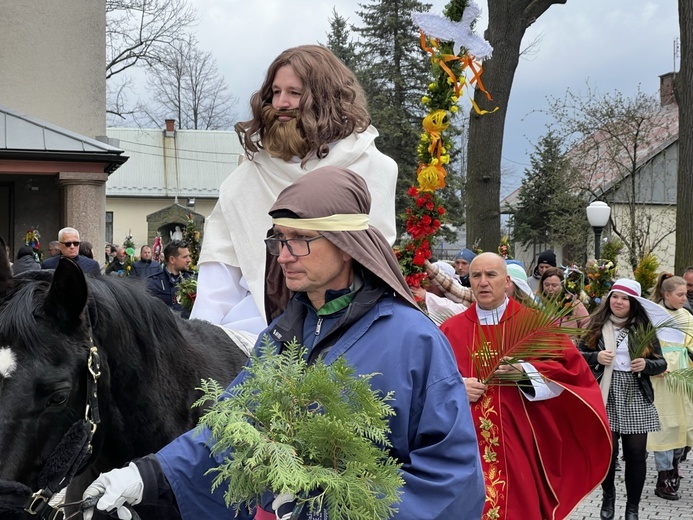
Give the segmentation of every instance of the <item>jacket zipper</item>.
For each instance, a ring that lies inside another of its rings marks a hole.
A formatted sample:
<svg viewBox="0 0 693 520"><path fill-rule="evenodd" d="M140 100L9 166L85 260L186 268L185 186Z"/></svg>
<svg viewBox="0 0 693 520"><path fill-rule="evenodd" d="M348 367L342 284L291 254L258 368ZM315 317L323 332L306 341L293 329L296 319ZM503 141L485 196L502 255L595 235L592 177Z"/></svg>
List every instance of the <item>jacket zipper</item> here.
<svg viewBox="0 0 693 520"><path fill-rule="evenodd" d="M323 320L322 316L321 318L320 316L317 321L316 327L315 334L316 337L320 335L321 327Z"/></svg>

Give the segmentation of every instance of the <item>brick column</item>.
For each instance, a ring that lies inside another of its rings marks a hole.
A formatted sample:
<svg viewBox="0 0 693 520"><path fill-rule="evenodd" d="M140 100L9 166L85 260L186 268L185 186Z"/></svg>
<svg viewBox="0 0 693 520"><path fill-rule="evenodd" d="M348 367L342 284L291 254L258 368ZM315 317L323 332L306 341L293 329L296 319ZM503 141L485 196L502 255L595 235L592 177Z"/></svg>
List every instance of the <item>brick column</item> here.
<svg viewBox="0 0 693 520"><path fill-rule="evenodd" d="M73 227L79 231L81 240L90 242L93 246L94 258L99 264L103 264L103 253L105 246L105 221L106 201L105 188L108 174L101 172L59 172L58 183L62 189L63 226Z"/></svg>

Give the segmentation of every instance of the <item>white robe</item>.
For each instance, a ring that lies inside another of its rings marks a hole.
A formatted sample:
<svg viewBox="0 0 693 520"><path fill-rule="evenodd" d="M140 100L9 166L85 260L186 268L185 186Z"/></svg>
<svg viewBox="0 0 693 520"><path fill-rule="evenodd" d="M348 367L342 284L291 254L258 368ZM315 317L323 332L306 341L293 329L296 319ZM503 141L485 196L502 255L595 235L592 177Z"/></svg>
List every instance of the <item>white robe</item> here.
<svg viewBox="0 0 693 520"><path fill-rule="evenodd" d="M255 154L252 160L244 160L221 185L219 200L205 224L203 244L199 262L198 291L191 318L203 319L228 328L258 333L265 328L264 304L265 245L263 241L272 225L268 212L281 191L309 171L324 166L337 166L349 168L366 179L372 198L370 224L380 230L392 245L396 237L394 204L397 175L397 163L377 150L373 141L379 135L372 125L364 133L353 134L334 144L325 159L310 159L303 169L299 162L288 162L271 156L263 150Z"/></svg>

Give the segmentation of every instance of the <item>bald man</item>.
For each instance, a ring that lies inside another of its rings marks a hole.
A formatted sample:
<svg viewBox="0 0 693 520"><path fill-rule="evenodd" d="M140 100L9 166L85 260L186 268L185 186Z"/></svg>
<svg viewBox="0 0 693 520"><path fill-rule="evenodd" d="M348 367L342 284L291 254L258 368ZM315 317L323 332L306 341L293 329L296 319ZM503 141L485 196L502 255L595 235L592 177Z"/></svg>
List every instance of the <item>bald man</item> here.
<svg viewBox="0 0 693 520"><path fill-rule="evenodd" d="M521 518L561 519L567 517L574 507L601 482L607 473L611 454L611 436L605 409L598 386L588 367L568 337L557 332L558 352L551 358L511 359L513 343L530 333L526 325L537 311L521 305L505 294L511 282L504 259L493 253L482 253L470 263L470 285L476 301L463 313L446 320L440 328L450 341L466 388L478 437L487 494L483 518L510 520ZM480 361L476 351L485 342L492 352L500 350L500 355L505 361L498 365L493 375L507 378L481 381L477 378Z"/></svg>

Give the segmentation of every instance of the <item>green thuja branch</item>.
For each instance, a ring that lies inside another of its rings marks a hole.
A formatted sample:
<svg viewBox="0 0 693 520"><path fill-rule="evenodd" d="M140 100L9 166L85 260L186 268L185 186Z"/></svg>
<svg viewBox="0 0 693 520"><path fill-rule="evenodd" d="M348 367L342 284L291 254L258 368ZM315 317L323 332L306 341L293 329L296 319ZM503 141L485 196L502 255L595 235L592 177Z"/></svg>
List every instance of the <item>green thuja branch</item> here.
<svg viewBox="0 0 693 520"><path fill-rule="evenodd" d="M201 386L204 396L195 406L211 406L201 419L198 429L208 428L211 432L210 447L214 455L223 459L222 464L210 471L216 474L212 489L225 486L225 502L236 510L259 499L262 492L291 493L312 510L326 509L330 518L361 520L389 519L397 510L392 506L400 501L400 489L404 483L400 475L401 464L389 456L388 418L395 414L388 402L394 398L392 393L382 396L371 388L370 381L376 374L358 376L342 357L328 366L321 360L309 366L304 359L305 350L294 341L280 354L276 354L276 347L266 335L258 355L253 353L243 383L225 392L213 381L203 381Z"/></svg>

